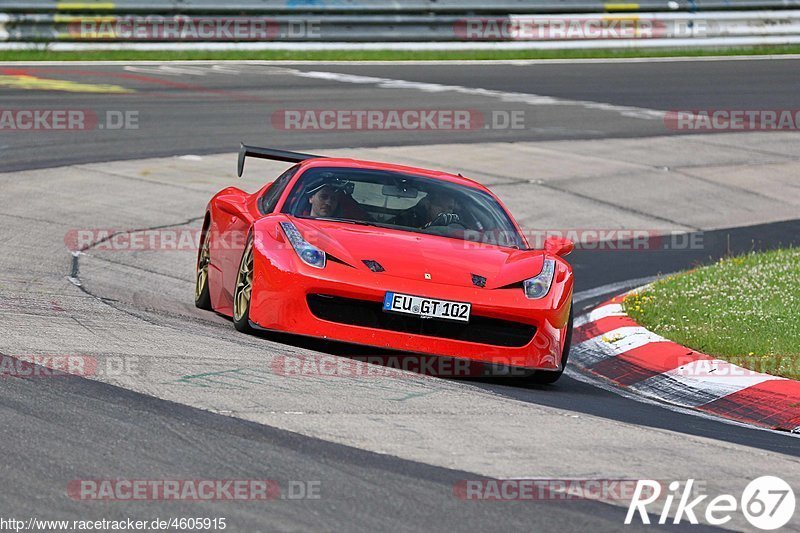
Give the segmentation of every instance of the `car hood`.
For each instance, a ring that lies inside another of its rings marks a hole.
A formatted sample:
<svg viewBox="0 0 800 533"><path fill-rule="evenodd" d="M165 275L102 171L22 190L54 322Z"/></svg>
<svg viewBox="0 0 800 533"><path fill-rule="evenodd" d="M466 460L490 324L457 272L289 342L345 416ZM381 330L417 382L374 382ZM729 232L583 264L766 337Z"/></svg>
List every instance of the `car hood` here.
<svg viewBox="0 0 800 533"><path fill-rule="evenodd" d="M432 282L465 287L474 287L472 274L486 278L485 288L493 289L516 283L534 276L541 271L544 252L540 250L521 250L477 243L450 238L374 227L335 222L305 219L291 219L306 239L335 258L367 273L372 273L363 261L376 261L385 271L375 275L391 276L414 280L425 280L428 273Z"/></svg>

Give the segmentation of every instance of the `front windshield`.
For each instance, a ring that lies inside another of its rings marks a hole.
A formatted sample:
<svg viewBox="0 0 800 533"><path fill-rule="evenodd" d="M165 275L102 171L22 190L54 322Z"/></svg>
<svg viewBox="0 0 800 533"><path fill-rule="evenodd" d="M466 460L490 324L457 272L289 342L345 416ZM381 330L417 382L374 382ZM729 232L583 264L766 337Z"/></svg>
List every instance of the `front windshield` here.
<svg viewBox="0 0 800 533"><path fill-rule="evenodd" d="M281 212L303 218L315 218L370 225L509 247L523 248L523 241L505 211L491 195L471 187L413 175L388 171L331 167L319 167L306 170L293 188Z"/></svg>

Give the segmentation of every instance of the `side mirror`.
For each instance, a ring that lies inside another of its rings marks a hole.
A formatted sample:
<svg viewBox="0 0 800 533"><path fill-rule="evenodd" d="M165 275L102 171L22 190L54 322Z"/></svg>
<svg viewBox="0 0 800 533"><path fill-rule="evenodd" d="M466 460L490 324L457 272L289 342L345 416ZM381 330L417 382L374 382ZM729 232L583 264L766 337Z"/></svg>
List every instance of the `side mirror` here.
<svg viewBox="0 0 800 533"><path fill-rule="evenodd" d="M545 251L553 255L564 257L571 253L574 249L574 242L569 239L558 237L549 237L545 240L544 247Z"/></svg>

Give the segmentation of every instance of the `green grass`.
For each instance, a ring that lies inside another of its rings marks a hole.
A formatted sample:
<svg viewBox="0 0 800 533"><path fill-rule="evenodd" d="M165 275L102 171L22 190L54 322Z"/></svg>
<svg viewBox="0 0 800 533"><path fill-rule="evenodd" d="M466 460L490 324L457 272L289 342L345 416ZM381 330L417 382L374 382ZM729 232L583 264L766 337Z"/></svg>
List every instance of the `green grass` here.
<svg viewBox="0 0 800 533"><path fill-rule="evenodd" d="M722 260L716 264L665 278L641 294L629 296L624 303L625 311L641 325L664 337L709 355L718 357L752 370L800 380L800 247L762 253L755 253Z"/></svg>
<svg viewBox="0 0 800 533"><path fill-rule="evenodd" d="M489 60L614 58L727 55L760 55L800 53L800 45L774 46L714 49L619 49L597 50L483 50L461 51L398 51L380 50L346 51L342 50L320 51L229 51L225 52L203 51L102 51L56 52L42 50L0 51L0 61L30 61L145 60L281 60L290 61L313 60L319 61L328 60L356 61L379 60L383 61L402 60Z"/></svg>

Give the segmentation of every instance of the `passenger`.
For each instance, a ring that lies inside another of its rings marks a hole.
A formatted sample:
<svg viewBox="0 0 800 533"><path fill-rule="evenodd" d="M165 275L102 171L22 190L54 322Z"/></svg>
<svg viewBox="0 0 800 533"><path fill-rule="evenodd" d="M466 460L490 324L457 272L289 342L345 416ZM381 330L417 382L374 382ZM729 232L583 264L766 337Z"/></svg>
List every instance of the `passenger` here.
<svg viewBox="0 0 800 533"><path fill-rule="evenodd" d="M445 226L456 223L460 223L460 217L455 212L457 205L456 200L447 191L441 190L434 190L429 193L413 207L401 213L395 217L393 224L412 228L424 229L432 225Z"/></svg>

